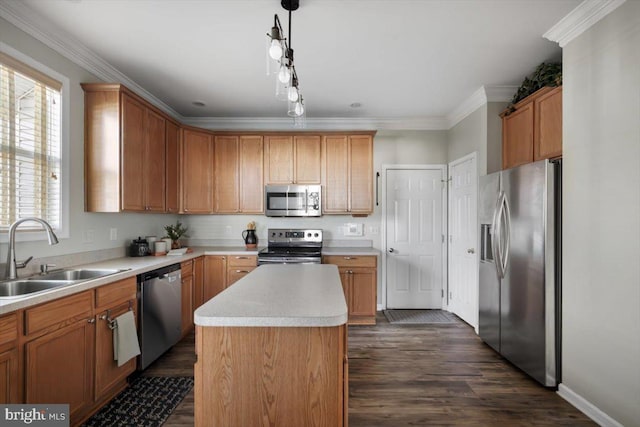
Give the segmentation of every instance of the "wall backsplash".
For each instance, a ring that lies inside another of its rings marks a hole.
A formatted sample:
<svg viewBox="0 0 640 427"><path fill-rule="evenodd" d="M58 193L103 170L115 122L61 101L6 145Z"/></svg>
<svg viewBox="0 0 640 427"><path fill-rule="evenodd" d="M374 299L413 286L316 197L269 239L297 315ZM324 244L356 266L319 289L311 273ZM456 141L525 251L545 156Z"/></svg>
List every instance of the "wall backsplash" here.
<svg viewBox="0 0 640 427"><path fill-rule="evenodd" d="M353 246L371 245L376 248L380 248L381 237L380 232L380 217L375 214L368 217L357 218L342 215L338 216L330 215L314 218L291 218L268 217L261 215L197 215L181 216L179 220L189 227L187 234L194 242L200 240L211 240L233 242L238 245L243 245L242 232L250 221L255 221L259 245L266 245L268 228L317 228L323 230L323 238L330 245L332 241L338 245L343 246L353 241ZM363 236L353 237L343 235L345 223L360 223L364 225L364 231Z"/></svg>

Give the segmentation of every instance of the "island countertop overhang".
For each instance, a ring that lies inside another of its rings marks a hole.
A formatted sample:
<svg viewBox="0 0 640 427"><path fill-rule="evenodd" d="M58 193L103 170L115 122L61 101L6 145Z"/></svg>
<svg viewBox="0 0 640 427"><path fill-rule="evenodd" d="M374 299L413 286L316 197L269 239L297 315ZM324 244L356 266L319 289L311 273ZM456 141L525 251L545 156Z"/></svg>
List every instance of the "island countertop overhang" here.
<svg viewBox="0 0 640 427"><path fill-rule="evenodd" d="M261 266L197 309L194 314L195 325L207 327L225 326L234 327L331 327L346 324L348 317L348 311L338 270L335 265L306 264L296 265L283 264Z"/></svg>

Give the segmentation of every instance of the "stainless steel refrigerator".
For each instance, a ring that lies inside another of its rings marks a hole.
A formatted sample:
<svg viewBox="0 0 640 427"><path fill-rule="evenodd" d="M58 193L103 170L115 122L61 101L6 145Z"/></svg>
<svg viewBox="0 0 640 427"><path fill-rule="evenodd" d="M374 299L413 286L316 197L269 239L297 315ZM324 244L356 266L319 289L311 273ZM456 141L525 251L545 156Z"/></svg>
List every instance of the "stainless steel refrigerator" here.
<svg viewBox="0 0 640 427"><path fill-rule="evenodd" d="M561 162L544 160L480 177L479 191L480 257L479 270L479 334L484 341L508 360L545 386L556 387L560 381L561 247Z"/></svg>

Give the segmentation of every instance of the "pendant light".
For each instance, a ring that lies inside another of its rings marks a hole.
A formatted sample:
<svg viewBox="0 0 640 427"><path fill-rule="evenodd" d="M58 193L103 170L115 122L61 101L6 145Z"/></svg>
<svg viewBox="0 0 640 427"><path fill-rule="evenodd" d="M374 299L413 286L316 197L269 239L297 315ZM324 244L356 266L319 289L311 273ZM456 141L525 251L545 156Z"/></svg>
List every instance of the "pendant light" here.
<svg viewBox="0 0 640 427"><path fill-rule="evenodd" d="M284 37L284 33L277 13L274 17L274 23L268 36L267 53L267 75L272 74L271 69L276 75L276 98L284 101L288 101L288 107L287 114L295 118L305 116L305 108L300 92L299 82L294 63L294 54L291 44L291 19L292 11L297 10L299 6L299 0L281 0L281 6L288 11L289 16L288 39Z"/></svg>

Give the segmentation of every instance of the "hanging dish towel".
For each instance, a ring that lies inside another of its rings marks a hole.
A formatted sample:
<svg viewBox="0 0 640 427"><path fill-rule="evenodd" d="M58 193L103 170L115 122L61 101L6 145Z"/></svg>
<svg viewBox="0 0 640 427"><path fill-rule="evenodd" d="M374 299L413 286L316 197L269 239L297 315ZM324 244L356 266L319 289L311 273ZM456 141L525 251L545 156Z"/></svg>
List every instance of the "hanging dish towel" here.
<svg viewBox="0 0 640 427"><path fill-rule="evenodd" d="M140 354L140 349L137 335L134 315L133 311L127 311L127 312L119 316L115 319L115 328L113 331L113 336L114 358L117 362L118 366L121 366L134 357Z"/></svg>

